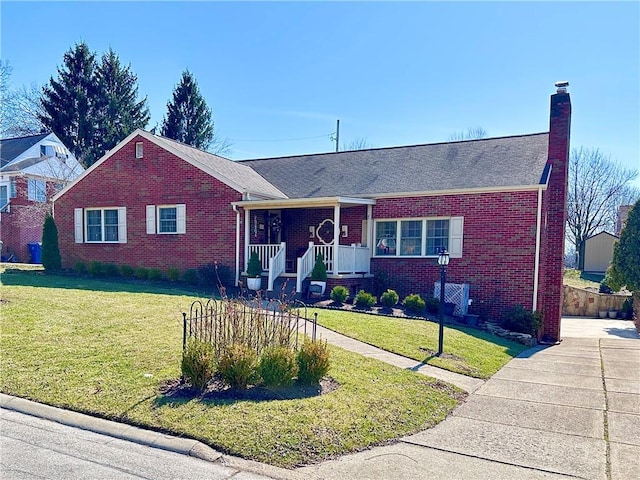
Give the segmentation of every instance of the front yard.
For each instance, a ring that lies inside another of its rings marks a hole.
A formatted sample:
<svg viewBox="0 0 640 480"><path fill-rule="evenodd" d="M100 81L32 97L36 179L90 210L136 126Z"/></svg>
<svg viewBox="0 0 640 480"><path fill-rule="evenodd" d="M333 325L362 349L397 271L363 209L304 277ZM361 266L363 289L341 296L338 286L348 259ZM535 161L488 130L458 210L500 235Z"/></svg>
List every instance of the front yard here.
<svg viewBox="0 0 640 480"><path fill-rule="evenodd" d="M192 292L152 284L120 282L84 277L48 275L40 271L13 271L2 274L2 335L0 339L0 390L4 393L99 416L198 439L225 453L285 467L307 464L392 441L396 438L431 427L444 419L465 395L458 389L415 373L403 370L332 347L329 375L340 385L336 390L324 395L288 400L261 401L164 397L160 392L163 384L179 377L182 341L182 314L196 297ZM458 342L452 329L445 331L445 351L463 359L464 367L448 365L481 376L488 375L515 354L515 345L497 345L476 335ZM422 345L432 349L437 337L423 330L425 322L408 322L400 332L415 354ZM369 325L383 339L393 322L384 317L383 322ZM331 317L322 310L321 319L328 325ZM496 355L497 359L481 358ZM401 348L390 344L389 349Z"/></svg>
<svg viewBox="0 0 640 480"><path fill-rule="evenodd" d="M518 343L503 339L480 330L458 326L444 326L443 357L434 356L438 348L438 324L431 321L393 317L388 317L336 310L322 309L311 309L311 313L318 312L318 323L340 333L391 352L448 370L477 378L489 378L510 360L528 347Z"/></svg>

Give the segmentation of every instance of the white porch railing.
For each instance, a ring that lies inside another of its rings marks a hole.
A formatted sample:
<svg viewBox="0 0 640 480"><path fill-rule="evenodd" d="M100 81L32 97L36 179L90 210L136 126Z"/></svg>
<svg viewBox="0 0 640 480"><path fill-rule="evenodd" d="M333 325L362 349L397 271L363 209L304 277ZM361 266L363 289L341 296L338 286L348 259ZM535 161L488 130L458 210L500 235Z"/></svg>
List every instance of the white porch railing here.
<svg viewBox="0 0 640 480"><path fill-rule="evenodd" d="M338 260L337 264L338 268L338 273L369 273L370 259L370 253L369 248L353 244L350 246L339 245L338 250Z"/></svg>
<svg viewBox="0 0 640 480"><path fill-rule="evenodd" d="M249 244L248 255L245 261L245 272L248 265L248 259L254 251L258 253L263 271L269 270L269 263L270 259L276 255L284 243L278 244Z"/></svg>
<svg viewBox="0 0 640 480"><path fill-rule="evenodd" d="M286 242L281 242L280 247L274 256L269 259L268 278L268 290L271 291L273 290L273 285L276 278L281 275L285 271L286 267Z"/></svg>
<svg viewBox="0 0 640 480"><path fill-rule="evenodd" d="M368 248L353 244L349 246L345 245L338 245L338 259L334 262L334 245L316 245L310 241L308 248L302 257L297 258L296 273L296 292L302 292L302 283L312 272L318 254L322 254L324 262L327 267L327 274L369 273L370 265L370 252ZM286 271L286 242L278 244L249 244L249 256L255 251L259 256L263 271L268 271L268 290L273 290L274 281Z"/></svg>

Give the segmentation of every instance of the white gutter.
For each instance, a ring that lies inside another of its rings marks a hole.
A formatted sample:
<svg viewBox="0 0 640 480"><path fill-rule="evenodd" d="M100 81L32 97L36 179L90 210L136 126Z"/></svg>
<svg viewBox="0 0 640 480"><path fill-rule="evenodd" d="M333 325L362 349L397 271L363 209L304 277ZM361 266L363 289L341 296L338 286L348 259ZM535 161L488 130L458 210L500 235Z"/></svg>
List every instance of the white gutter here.
<svg viewBox="0 0 640 480"><path fill-rule="evenodd" d="M240 245L240 213L236 205L232 205L233 210L236 214L236 226L235 259L235 286L238 287L239 281L239 265L240 251L239 253Z"/></svg>
<svg viewBox="0 0 640 480"><path fill-rule="evenodd" d="M534 258L534 278L533 289L532 310L537 311L537 298L539 287L538 285L539 279L540 251L541 233L542 198L543 187L541 185L538 190L537 218L536 229L535 260Z"/></svg>

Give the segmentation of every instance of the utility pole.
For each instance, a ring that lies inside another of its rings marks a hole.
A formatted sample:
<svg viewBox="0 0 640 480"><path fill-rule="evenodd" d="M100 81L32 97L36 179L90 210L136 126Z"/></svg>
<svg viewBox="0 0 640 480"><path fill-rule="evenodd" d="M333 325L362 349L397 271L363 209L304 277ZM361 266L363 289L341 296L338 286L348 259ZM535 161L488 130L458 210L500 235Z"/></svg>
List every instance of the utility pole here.
<svg viewBox="0 0 640 480"><path fill-rule="evenodd" d="M336 133L336 152L340 151L339 150L339 143L340 125L340 121L338 118L337 122Z"/></svg>

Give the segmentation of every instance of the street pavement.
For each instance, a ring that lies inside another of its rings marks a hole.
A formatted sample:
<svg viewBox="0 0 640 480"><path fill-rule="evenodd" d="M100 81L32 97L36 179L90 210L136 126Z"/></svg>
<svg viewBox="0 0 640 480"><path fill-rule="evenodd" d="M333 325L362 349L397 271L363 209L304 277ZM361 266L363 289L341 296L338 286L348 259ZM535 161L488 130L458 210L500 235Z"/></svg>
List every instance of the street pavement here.
<svg viewBox="0 0 640 480"><path fill-rule="evenodd" d="M61 459L48 464L48 452L58 449L37 444L35 435L16 433L19 420L6 416L15 410L138 443L123 442L122 447L112 447L117 440L87 440L94 449L79 455L73 453L83 442L58 442L69 447L65 458L92 463L95 450L118 448L125 452L137 450L151 458L160 451L142 445L149 445L197 457L178 456L196 462L199 469L209 465L213 470L192 470L176 461L177 474L164 477L155 474L152 462L140 461L140 471L129 470L130 463L96 461L96 474L77 478L182 478L181 470L190 478L377 479L420 479L425 478L455 480L478 479L554 479L625 480L640 477L640 340L632 322L574 318L563 319L562 341L557 345L535 347L524 352L485 382L417 363L320 328L317 333L328 342L373 358L456 384L469 392L468 399L444 421L433 428L400 439L395 443L294 470L284 470L223 455L195 441L171 437L34 403L0 394L1 449L0 478L68 478L69 467ZM32 453L37 459L33 470L20 470L21 458ZM50 427L40 426L45 432L62 426L38 419ZM91 432L76 431L75 435L87 435ZM42 456L35 455L40 447ZM61 470L54 468L61 462Z"/></svg>

